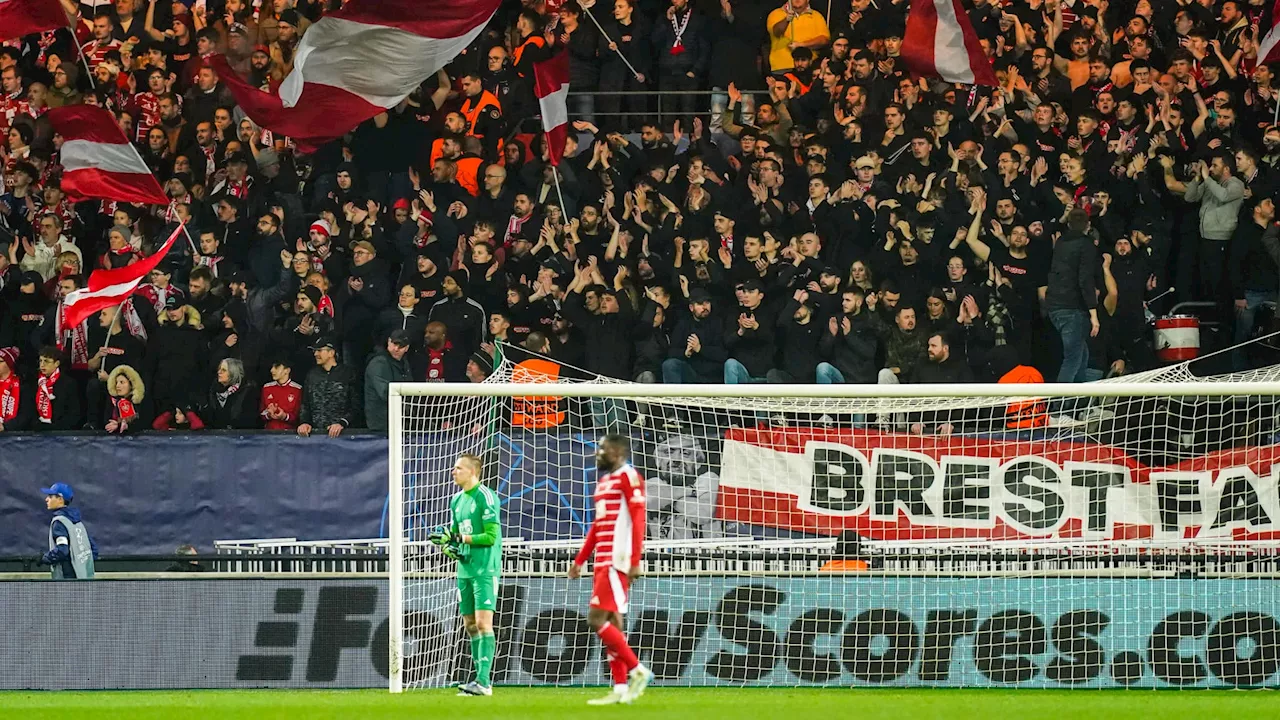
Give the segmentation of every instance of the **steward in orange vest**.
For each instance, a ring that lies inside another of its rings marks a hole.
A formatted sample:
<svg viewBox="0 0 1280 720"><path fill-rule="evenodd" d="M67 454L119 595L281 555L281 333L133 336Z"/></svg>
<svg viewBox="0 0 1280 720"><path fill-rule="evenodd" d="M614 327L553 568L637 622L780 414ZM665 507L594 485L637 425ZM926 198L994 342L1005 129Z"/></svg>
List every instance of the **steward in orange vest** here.
<svg viewBox="0 0 1280 720"><path fill-rule="evenodd" d="M999 346L991 350L988 360L988 365L1000 384L1044 384L1044 378L1040 371L1034 367L1020 364L1015 349L1009 346ZM1006 429L1015 430L1033 429L1047 426L1049 421L1048 404L1044 398L1029 398L1024 400L1017 400L1008 404L1004 413L1004 425Z"/></svg>
<svg viewBox="0 0 1280 720"><path fill-rule="evenodd" d="M502 114L501 104L493 94L483 89L482 80L478 74L468 73L462 77L462 87L466 97L460 109L462 115L466 122L466 135L481 139L484 156L491 161L496 161L501 152L506 129Z"/></svg>
<svg viewBox="0 0 1280 720"><path fill-rule="evenodd" d="M517 21L517 29L521 35L521 42L513 49L512 56L516 71L520 77L532 80L534 76L533 69L533 63L543 60L550 56L547 41L541 34L541 19L536 12L527 9L522 11Z"/></svg>

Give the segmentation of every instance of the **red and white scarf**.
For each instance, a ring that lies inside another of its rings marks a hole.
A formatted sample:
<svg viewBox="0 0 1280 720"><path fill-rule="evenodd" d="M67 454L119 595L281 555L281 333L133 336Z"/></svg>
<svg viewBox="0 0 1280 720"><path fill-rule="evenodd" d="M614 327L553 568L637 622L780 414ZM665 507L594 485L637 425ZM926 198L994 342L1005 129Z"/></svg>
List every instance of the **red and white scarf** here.
<svg viewBox="0 0 1280 720"><path fill-rule="evenodd" d="M65 349L68 336L70 336L71 347L70 352L71 368L76 369L86 369L88 365L89 355L87 351L88 329L87 320L83 321L76 326L68 328L64 325L65 304L63 304L55 315L56 321L55 333L59 349Z"/></svg>
<svg viewBox="0 0 1280 720"><path fill-rule="evenodd" d="M220 255L213 256L207 255L200 255L195 258L194 266L207 268L215 278L220 277L219 265L223 262L224 257Z"/></svg>
<svg viewBox="0 0 1280 720"><path fill-rule="evenodd" d="M161 216L166 223L175 223L179 221L176 206L178 204L185 204L189 206L192 202L192 197L190 192L180 197L171 198L170 204L162 211Z"/></svg>
<svg viewBox="0 0 1280 720"><path fill-rule="evenodd" d="M54 400L53 389L60 377L60 367L50 375L41 375L38 380L36 399L36 408L39 421L47 424L51 423L53 418L52 401Z"/></svg>
<svg viewBox="0 0 1280 720"><path fill-rule="evenodd" d="M206 172L205 185L210 187L213 176L217 170L216 152L217 148L215 144L210 146L200 148L206 160L206 164L205 168Z"/></svg>
<svg viewBox="0 0 1280 720"><path fill-rule="evenodd" d="M0 381L0 423L9 423L16 418L19 406L20 396L20 380L16 372L11 372L8 378Z"/></svg>
<svg viewBox="0 0 1280 720"><path fill-rule="evenodd" d="M137 296L136 295L128 299L123 305L123 310L122 314L125 328L131 336L145 343L148 338L148 334L134 303Z"/></svg>
<svg viewBox="0 0 1280 720"><path fill-rule="evenodd" d="M534 216L531 212L529 215L523 218L519 218L514 214L510 216L504 239L504 246L509 247L513 241L513 238L521 232L525 224Z"/></svg>
<svg viewBox="0 0 1280 720"><path fill-rule="evenodd" d="M682 43L682 37L686 29L692 14L692 8L687 8L682 20L677 21L676 16L673 14L671 21L675 38L673 45L669 50L670 55L678 55L684 53L685 49Z"/></svg>
<svg viewBox="0 0 1280 720"><path fill-rule="evenodd" d="M112 397L111 400L113 407L113 419L117 420L122 426L130 423L137 419L137 414L136 409L132 401L127 398L121 397ZM116 432L123 432L125 427L119 427Z"/></svg>

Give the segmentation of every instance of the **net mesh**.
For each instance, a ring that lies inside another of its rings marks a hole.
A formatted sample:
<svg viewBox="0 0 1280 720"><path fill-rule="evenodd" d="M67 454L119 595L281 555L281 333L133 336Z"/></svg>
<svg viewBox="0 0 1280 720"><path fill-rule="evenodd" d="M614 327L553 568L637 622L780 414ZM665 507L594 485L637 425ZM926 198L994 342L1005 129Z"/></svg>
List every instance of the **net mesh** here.
<svg viewBox="0 0 1280 720"><path fill-rule="evenodd" d="M608 431L627 435L647 494L646 575L633 589L629 639L663 684L863 684L1076 687L1248 686L1273 683L1280 664L1280 622L1275 621L1280 499L1274 395L1181 396L1176 384L1274 382L1277 367L1205 379L1180 365L1123 379L1162 385L1157 396L982 398L608 397L611 382L528 356L500 362L488 383L597 384L594 397L406 394L392 399L401 418L399 474L393 467L393 499L400 497L403 560L391 568L401 581L402 637L394 638L403 688L437 687L470 679L471 665L452 566L425 538L434 526L449 523L450 466L464 451L484 458L483 478L503 502L504 576L495 623L499 642L494 681L507 684L604 684L609 673L585 618L592 583L563 577L593 518L595 442Z"/></svg>

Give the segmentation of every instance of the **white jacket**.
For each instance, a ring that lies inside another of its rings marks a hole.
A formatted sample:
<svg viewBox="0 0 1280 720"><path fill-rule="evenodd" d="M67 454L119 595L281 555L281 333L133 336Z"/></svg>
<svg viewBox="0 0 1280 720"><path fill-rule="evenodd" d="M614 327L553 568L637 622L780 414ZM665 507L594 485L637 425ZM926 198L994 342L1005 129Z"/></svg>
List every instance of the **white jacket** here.
<svg viewBox="0 0 1280 720"><path fill-rule="evenodd" d="M52 246L47 245L41 238L34 243L34 253L26 255L20 262L20 266L23 271L37 271L46 282L57 274L57 257L64 252L72 252L79 258L82 270L84 269L83 255L78 247L64 236L60 235L58 241Z"/></svg>

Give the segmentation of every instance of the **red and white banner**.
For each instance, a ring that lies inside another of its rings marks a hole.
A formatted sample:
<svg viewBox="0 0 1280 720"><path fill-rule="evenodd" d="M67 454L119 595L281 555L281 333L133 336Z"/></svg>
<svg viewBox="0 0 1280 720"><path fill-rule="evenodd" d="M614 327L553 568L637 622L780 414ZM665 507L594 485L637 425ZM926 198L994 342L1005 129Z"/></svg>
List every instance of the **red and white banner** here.
<svg viewBox="0 0 1280 720"><path fill-rule="evenodd" d="M365 120L399 104L427 79L465 50L492 17L501 0L450 0L443 2L416 0L353 0L310 26L297 47L292 72L282 81L277 94L260 91L235 73L221 55L210 58L243 110L259 124L296 140L307 149L341 136Z"/></svg>
<svg viewBox="0 0 1280 720"><path fill-rule="evenodd" d="M62 327L74 327L103 309L120 305L133 294L137 287L165 257L180 234L184 232L184 227L181 222L164 244L153 254L135 263L119 268L104 270L95 270L89 277L87 287L68 294L64 302Z"/></svg>
<svg viewBox="0 0 1280 720"><path fill-rule="evenodd" d="M69 22L58 0L0 0L0 40L10 39L67 26Z"/></svg>
<svg viewBox="0 0 1280 720"><path fill-rule="evenodd" d="M567 136L568 122L567 96L569 89L569 62L567 50L561 50L546 60L534 64L535 80L535 93L539 102L544 129L548 145L549 162L554 166L558 166L563 156Z"/></svg>
<svg viewBox="0 0 1280 720"><path fill-rule="evenodd" d="M82 105L70 105L52 109L47 113L54 130L64 141L60 149L61 163L63 167L62 188L70 200L99 199L167 205L169 199L133 145L129 142L109 111L101 107Z"/></svg>
<svg viewBox="0 0 1280 720"><path fill-rule="evenodd" d="M995 86L997 82L991 62L982 51L978 38L960 0L918 0L911 4L903 40L901 54L911 70L926 77L939 77L948 82Z"/></svg>
<svg viewBox="0 0 1280 720"><path fill-rule="evenodd" d="M876 540L945 539L1142 539L1214 538L1236 540L1280 538L1280 445L1223 450L1162 468L1142 465L1118 448L1097 444L1045 441L1009 441L957 436L946 438L852 430L797 429L793 430L734 430L725 435L716 515L724 521L824 534L852 530Z"/></svg>

